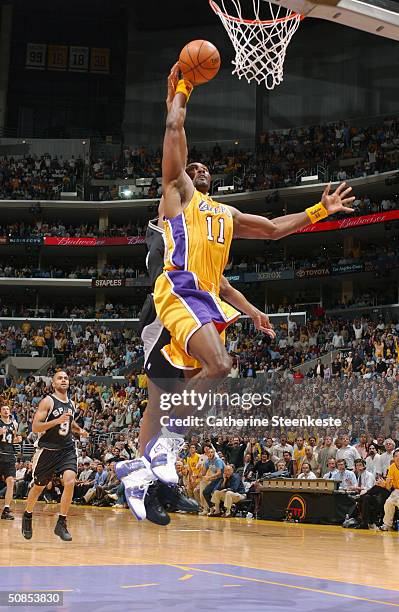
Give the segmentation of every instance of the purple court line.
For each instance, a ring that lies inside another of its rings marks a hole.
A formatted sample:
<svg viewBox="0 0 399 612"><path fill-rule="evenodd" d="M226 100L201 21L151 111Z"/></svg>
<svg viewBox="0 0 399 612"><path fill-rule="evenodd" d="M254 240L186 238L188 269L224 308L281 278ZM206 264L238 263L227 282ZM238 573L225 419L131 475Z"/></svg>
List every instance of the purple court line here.
<svg viewBox="0 0 399 612"><path fill-rule="evenodd" d="M172 608L178 612L196 612L200 609L241 612L255 606L263 612L294 612L298 610L310 612L329 612L339 607L340 612L373 612L399 609L399 592L371 587L241 567L228 564L187 564L187 566L155 565L16 567L0 567L0 590L75 589L64 594L64 604L62 608L48 607L39 610L70 612L81 610L92 612L138 611L165 612ZM383 602L389 605L339 596L340 594ZM18 607L19 610L33 611L33 607ZM178 579L187 574L193 577L182 581ZM321 591L333 592L338 595L329 595ZM289 587L299 586L303 589Z"/></svg>

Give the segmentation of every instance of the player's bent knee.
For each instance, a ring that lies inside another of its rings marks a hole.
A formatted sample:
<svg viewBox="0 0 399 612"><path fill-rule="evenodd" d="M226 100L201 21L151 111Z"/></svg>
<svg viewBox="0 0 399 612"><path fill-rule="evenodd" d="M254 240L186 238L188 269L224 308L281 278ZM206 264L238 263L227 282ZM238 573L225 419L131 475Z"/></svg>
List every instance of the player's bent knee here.
<svg viewBox="0 0 399 612"><path fill-rule="evenodd" d="M76 482L76 476L74 473L70 473L68 474L64 474L62 480L64 487L74 487Z"/></svg>
<svg viewBox="0 0 399 612"><path fill-rule="evenodd" d="M229 373L231 369L232 365L232 361L230 357L226 354L227 355L221 355L216 357L212 362L207 365L207 375L211 378L225 378Z"/></svg>

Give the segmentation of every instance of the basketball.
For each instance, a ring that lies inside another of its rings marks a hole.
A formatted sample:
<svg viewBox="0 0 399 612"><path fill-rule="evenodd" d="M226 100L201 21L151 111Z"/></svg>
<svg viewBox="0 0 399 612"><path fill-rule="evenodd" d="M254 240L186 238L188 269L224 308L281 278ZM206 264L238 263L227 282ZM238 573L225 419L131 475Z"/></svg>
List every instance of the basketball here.
<svg viewBox="0 0 399 612"><path fill-rule="evenodd" d="M185 45L180 54L179 61L179 66L184 78L191 82L195 86L206 82L214 78L220 69L220 55L217 48L211 42L203 40L194 40Z"/></svg>

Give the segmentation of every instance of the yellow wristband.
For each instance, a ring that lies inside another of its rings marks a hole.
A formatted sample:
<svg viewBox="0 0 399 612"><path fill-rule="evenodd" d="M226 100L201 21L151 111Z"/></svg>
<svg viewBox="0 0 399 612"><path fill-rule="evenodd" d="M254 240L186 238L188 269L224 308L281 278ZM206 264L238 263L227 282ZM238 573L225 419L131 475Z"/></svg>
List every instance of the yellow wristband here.
<svg viewBox="0 0 399 612"><path fill-rule="evenodd" d="M328 212L326 208L324 206L322 202L320 202L306 209L305 211L309 218L311 223L313 224L327 217L328 217Z"/></svg>
<svg viewBox="0 0 399 612"><path fill-rule="evenodd" d="M182 93L187 97L187 103L189 99L193 89L193 86L189 81L182 79L180 80L179 80L176 88L175 93Z"/></svg>

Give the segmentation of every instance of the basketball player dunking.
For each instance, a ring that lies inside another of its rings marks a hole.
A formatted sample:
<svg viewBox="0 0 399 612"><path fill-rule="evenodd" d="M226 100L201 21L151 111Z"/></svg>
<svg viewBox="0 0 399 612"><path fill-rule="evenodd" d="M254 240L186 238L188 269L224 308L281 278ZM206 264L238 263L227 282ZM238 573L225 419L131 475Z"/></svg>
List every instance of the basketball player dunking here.
<svg viewBox="0 0 399 612"><path fill-rule="evenodd" d="M346 207L355 199L349 196L352 189L342 182L333 194L329 195L330 185L325 189L320 202L300 213L287 215L271 220L260 216L242 213L233 207L215 202L208 194L211 178L207 167L200 163L190 164L191 178L187 173L187 145L184 127L187 103L193 88L191 84L183 80L178 81L179 66L175 64L169 76L169 88L176 91L167 117L163 148L162 173L165 216L165 234L168 253L165 259L164 271L155 284L154 298L157 314L171 335L171 343L163 348L164 354L175 366L190 370L201 368L195 375L196 380L222 378L229 372L231 363L220 334L229 325L237 319L238 313L222 302L219 297L220 280L228 259L232 237L250 239L279 239L330 215L340 212L352 213L353 209Z"/></svg>
<svg viewBox="0 0 399 612"><path fill-rule="evenodd" d="M159 525L166 525L170 520L163 507L166 504L177 510L188 512L197 512L199 508L197 503L183 495L178 488L165 486L165 482L174 485L178 479L175 469L175 461L184 439L173 431L167 430L167 437L159 437L161 417L164 413L160 410L160 396L162 392L174 393L182 390L184 382L183 370L173 366L164 356L160 350L170 341L170 335L156 314L151 293L147 298L140 315L141 335L144 347L144 368L148 378L148 402L141 422L139 439L141 456L139 459L119 462L116 467L117 473L124 483L127 502L133 513L140 520L147 519ZM160 274L162 274L165 251L163 223L163 199L161 199L158 219L149 222L146 239L148 249L147 268L153 286ZM224 299L241 310L252 319L257 330L261 331L274 338L275 334L267 315L248 302L243 294L232 287L222 275L220 292ZM169 416L185 416L188 410L184 410ZM140 488L135 487L135 483L140 484Z"/></svg>
<svg viewBox="0 0 399 612"><path fill-rule="evenodd" d="M39 434L37 444L37 450L33 458L33 469L32 474L34 483L29 493L25 511L22 518L22 533L26 539L32 539L32 512L36 502L46 485L51 481L54 476L60 476L64 487L60 503L60 514L53 532L65 541L71 541L72 537L67 528L66 518L72 499L77 471L77 458L74 440L72 433L87 437L88 432L80 428L78 424L74 421L75 411L74 403L68 398L69 380L68 374L62 370L54 375L52 382L54 393L47 396L40 402L33 420L32 431Z"/></svg>
<svg viewBox="0 0 399 612"><path fill-rule="evenodd" d="M170 335L170 341L162 349L163 356L173 366L192 376L190 383L192 389L212 380L221 380L230 372L231 362L221 336L226 327L237 320L240 313L219 298L222 273L228 261L232 237L251 239L278 239L338 212L354 212L346 205L352 203L355 197L348 197L352 189L343 182L330 196L330 184L325 189L320 202L301 213L287 215L271 220L255 215L245 214L232 207L215 202L208 194L211 178L207 167L200 163L187 164L187 145L184 127L187 103L193 88L189 82L178 79L179 66L175 63L168 78L168 112L164 139L162 169L163 179L164 226L166 250L164 270L155 283L154 299L157 316ZM143 498L147 488L145 470L136 466L129 476L127 463L123 477L131 480L132 497ZM164 474L170 473L172 483L176 472L168 466L174 453L163 452L161 436L157 444L160 448L159 457L153 457L146 469L159 474L161 468Z"/></svg>
<svg viewBox="0 0 399 612"><path fill-rule="evenodd" d="M178 479L175 468L175 461L184 440L182 436L177 436L175 431L166 431L167 437L160 436L160 419L163 414L160 408L160 396L162 392L172 393L182 390L183 370L174 366L161 352L163 346L170 342L170 334L155 313L153 294L149 294L140 314L140 321L144 351L144 366L148 379L148 402L140 426L140 459L119 462L116 467L117 474L125 486L125 496L132 513L140 520L147 519L159 525L166 525L171 520L163 508L166 504L177 510L188 512L198 512L198 504L192 500L185 497L178 488L165 485L174 485ZM157 219L149 222L146 238L148 252L146 260L147 270L153 286L163 271L165 254L164 231L164 199L161 198ZM227 302L246 314L253 320L256 329L274 338L275 333L267 315L248 302L243 294L231 286L223 275L221 279L220 293ZM166 105L169 113L175 92L169 83ZM193 177L192 170L188 168L189 177ZM185 416L183 412L173 416Z"/></svg>
<svg viewBox="0 0 399 612"><path fill-rule="evenodd" d="M18 443L22 441L22 437L17 434L17 423L11 418L10 409L6 404L0 407L0 477L4 478L7 486L6 490L4 507L1 515L1 519L13 521L14 517L10 509L10 505L13 497L14 484L16 473L16 469L15 465L16 461L13 444Z"/></svg>

